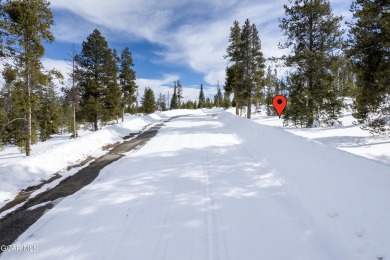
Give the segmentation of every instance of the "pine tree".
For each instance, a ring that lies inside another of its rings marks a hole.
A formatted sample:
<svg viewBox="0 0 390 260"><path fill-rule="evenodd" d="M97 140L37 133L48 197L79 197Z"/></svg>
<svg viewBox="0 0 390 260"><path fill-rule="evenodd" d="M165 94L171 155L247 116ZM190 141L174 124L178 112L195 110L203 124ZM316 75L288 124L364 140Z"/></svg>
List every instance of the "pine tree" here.
<svg viewBox="0 0 390 260"><path fill-rule="evenodd" d="M69 125L72 133L71 137L74 138L78 137L77 131L76 116L76 112L79 108L80 97L78 96L79 90L76 80L76 51L74 45L72 49L71 60L71 72L69 73L70 79L70 86L67 86L61 89L64 94L64 97L62 109L64 113L64 117L69 121L64 125ZM68 106L72 107L70 112Z"/></svg>
<svg viewBox="0 0 390 260"><path fill-rule="evenodd" d="M257 29L255 25L251 25L249 20L247 19L243 27L241 35L241 57L240 66L243 67L243 91L247 106L247 118L251 119L252 92L258 92L263 88L262 81L264 74L264 61L263 55L261 51L261 46L259 37Z"/></svg>
<svg viewBox="0 0 390 260"><path fill-rule="evenodd" d="M4 13L1 18L2 29L7 30L7 42L11 44L7 47L11 47L16 54L13 58L17 75L15 84L16 88L14 94L18 94L15 98L20 107L21 111L24 115L20 114L16 116L25 119L25 126L18 129L18 132L23 132L23 128L25 129L24 137L25 141L18 140L18 145L25 145L26 156L31 155L31 145L34 141L34 127L33 116L35 93L36 89L42 87L44 77L42 71L43 68L40 60L43 56L45 51L42 42L45 41L50 43L54 41L54 37L50 31L50 28L53 24L53 16L49 7L50 3L45 0L35 0L13 1L9 0L1 6Z"/></svg>
<svg viewBox="0 0 390 260"><path fill-rule="evenodd" d="M17 118L12 119L11 113L13 112L14 108L14 104L12 103L13 85L16 79L16 72L13 68L8 65L6 65L3 70L2 75L5 83L0 90L0 147L4 144L12 144L12 135L16 132L12 127L12 123L15 121L21 120Z"/></svg>
<svg viewBox="0 0 390 260"><path fill-rule="evenodd" d="M239 106L247 105L247 117L251 119L251 109L253 93L259 93L263 87L264 65L265 60L261 51L261 45L257 29L255 25L250 23L249 19L247 19L241 30L238 22L235 21L231 30L229 41L230 43L227 49L227 54L224 58L228 58L234 64L227 68L227 80L226 85L233 89L235 99L239 104ZM238 106L236 112L238 115Z"/></svg>
<svg viewBox="0 0 390 260"><path fill-rule="evenodd" d="M5 133L4 128L6 127L7 119L7 114L5 108L4 100L0 91L0 150L1 152L3 145L4 147L4 135Z"/></svg>
<svg viewBox="0 0 390 260"><path fill-rule="evenodd" d="M162 111L166 111L167 109L166 103L166 99L165 95L164 95L160 93L158 98L157 101L157 105L158 109Z"/></svg>
<svg viewBox="0 0 390 260"><path fill-rule="evenodd" d="M232 106L232 103L230 99L230 93L225 91L223 99L223 107L226 109Z"/></svg>
<svg viewBox="0 0 390 260"><path fill-rule="evenodd" d="M352 59L353 68L357 75L356 82L357 87L355 104L356 108L354 115L360 123L364 123L363 128L368 130L372 133L390 133L390 59L390 6L388 1L384 0L374 0L372 1L354 1L351 8L355 22L348 25L350 26L347 56Z"/></svg>
<svg viewBox="0 0 390 260"><path fill-rule="evenodd" d="M272 103L273 97L277 94L279 94L279 91L277 90L278 86L278 81L276 71L273 74L270 65L267 70L267 73L265 79L265 97L266 111L267 115L276 115L276 113L273 107Z"/></svg>
<svg viewBox="0 0 390 260"><path fill-rule="evenodd" d="M172 106L169 108L174 109L178 109L178 104L179 106L178 102L177 91L177 83L178 82L174 81L174 91L172 97L170 106Z"/></svg>
<svg viewBox="0 0 390 260"><path fill-rule="evenodd" d="M80 103L81 107L81 116L93 124L94 131L98 130L98 123L99 119L106 121L112 118L119 113L120 99L120 89L117 82L117 71L115 52L110 49L105 39L96 28L82 44L82 50L80 54L76 55L76 78L79 86L81 97Z"/></svg>
<svg viewBox="0 0 390 260"><path fill-rule="evenodd" d="M118 122L118 117L122 114L121 103L122 105L121 98L122 94L121 89L118 83L118 65L119 59L116 50L109 50L106 54L106 63L103 68L106 76L102 77L103 81L103 86L106 86L103 90L102 105L103 109L101 118L103 122L107 122L114 119Z"/></svg>
<svg viewBox="0 0 390 260"><path fill-rule="evenodd" d="M286 77L282 77L279 81L278 79L278 86L279 92L282 96L283 95L287 96L288 94L286 79Z"/></svg>
<svg viewBox="0 0 390 260"><path fill-rule="evenodd" d="M203 108L205 105L205 97L203 89L203 84L201 84L199 95L198 108Z"/></svg>
<svg viewBox="0 0 390 260"><path fill-rule="evenodd" d="M232 106L236 108L236 115L239 115L239 109L242 105L243 96L242 98L240 91L239 93L241 81L242 76L239 76L242 74L241 71L237 65L232 65L231 67L227 67L225 71L226 75L225 82L225 87L224 87L226 94L230 96L230 95L233 91L233 101ZM237 106L236 99L238 103L239 103Z"/></svg>
<svg viewBox="0 0 390 260"><path fill-rule="evenodd" d="M238 21L234 21L233 25L234 26L230 28L229 45L227 49L227 54L224 58L229 58L229 61L234 63L226 68L225 91L229 93L233 92L233 98L235 101L236 115L239 115L239 109L243 104L244 97L242 95L242 86L243 70L241 65L240 67L241 55L241 29Z"/></svg>
<svg viewBox="0 0 390 260"><path fill-rule="evenodd" d="M132 54L127 46L122 53L120 59L120 72L119 76L120 84L122 92L122 123L124 119L124 113L126 106L129 108L134 108L134 104L136 99L135 93L138 88L135 81L136 79L136 74L132 67L134 66L132 56Z"/></svg>
<svg viewBox="0 0 390 260"><path fill-rule="evenodd" d="M287 82L288 90L289 94L288 105L284 113L285 125L289 124L290 121L293 125L302 127L306 125L307 121L307 114L309 109L308 106L307 98L305 98L306 93L305 86L305 79L302 75L298 74L292 74L288 79L288 84Z"/></svg>
<svg viewBox="0 0 390 260"><path fill-rule="evenodd" d="M223 96L221 90L219 86L219 84L218 82L217 89L217 93L214 97L214 103L216 107L221 107L223 102Z"/></svg>
<svg viewBox="0 0 390 260"><path fill-rule="evenodd" d="M213 103L209 97L207 97L205 103L205 107L208 108L212 108L213 107Z"/></svg>
<svg viewBox="0 0 390 260"><path fill-rule="evenodd" d="M142 107L145 114L150 114L156 111L156 105L155 96L153 90L150 88L145 88L144 95L141 100Z"/></svg>
<svg viewBox="0 0 390 260"><path fill-rule="evenodd" d="M177 86L177 99L178 107L180 107L182 103L183 95L183 89L181 84L179 80L178 80L176 84Z"/></svg>
<svg viewBox="0 0 390 260"><path fill-rule="evenodd" d="M195 109L196 108L196 104L194 104L194 102L190 100L189 100L185 103L185 107L183 108L190 109Z"/></svg>
<svg viewBox="0 0 390 260"><path fill-rule="evenodd" d="M334 76L331 72L331 68L337 65L340 61L338 54L341 48L343 31L339 28L342 17L334 17L328 0L289 0L290 6L284 5L285 17L281 19L280 26L286 37L286 42L279 47L291 49L291 53L285 58L286 66L295 69L291 72L293 85L292 83L291 88L298 87L296 91L292 89L293 93L297 93L305 100L299 100L299 104L294 107L293 101L289 100L290 105L289 110L290 116L302 118L303 122L302 124L308 127L312 127L315 120L320 120L329 121L330 117L325 112L328 105L333 106L338 96L327 94L334 90L332 89ZM296 111L297 115L293 116L295 112L292 108L297 107L301 108L301 103L305 103L305 115L300 114L302 110ZM340 115L337 112L332 118L335 119Z"/></svg>
<svg viewBox="0 0 390 260"><path fill-rule="evenodd" d="M61 122L61 109L57 97L55 90L55 86L52 78L48 77L46 86L38 92L38 102L39 102L37 111L35 113L37 121L39 125L39 137L40 141L45 141L50 138L52 134L59 134L59 129Z"/></svg>

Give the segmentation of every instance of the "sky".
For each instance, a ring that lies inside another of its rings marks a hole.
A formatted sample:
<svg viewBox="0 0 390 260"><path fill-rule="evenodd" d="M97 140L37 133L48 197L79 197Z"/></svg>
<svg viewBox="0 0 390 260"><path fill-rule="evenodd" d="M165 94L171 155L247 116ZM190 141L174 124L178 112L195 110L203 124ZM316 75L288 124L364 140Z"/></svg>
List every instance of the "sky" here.
<svg viewBox="0 0 390 260"><path fill-rule="evenodd" d="M265 58L282 56L287 51L278 49L278 44L282 39L283 35L279 27L279 18L283 17L284 12L283 5L289 2L285 0L136 0L113 0L109 1L87 0L51 0L51 8L53 12L55 24L51 29L57 41L45 45L46 53L42 63L47 69L56 68L67 77L71 68L69 60L73 44L77 52L81 51L82 43L94 29L98 29L106 39L111 48L116 48L119 54L126 46L132 51L140 96L145 87L151 87L157 96L159 93L172 95L174 81L179 79L182 84L184 100L194 100L199 96L200 83L204 86L206 96L212 98L216 92L218 81L221 88L224 84L226 67L229 63L224 57L228 43L230 28L235 20L239 21L241 26L247 18L258 28L263 53ZM351 16L349 10L352 0L330 0L335 15L343 15L348 20Z"/></svg>

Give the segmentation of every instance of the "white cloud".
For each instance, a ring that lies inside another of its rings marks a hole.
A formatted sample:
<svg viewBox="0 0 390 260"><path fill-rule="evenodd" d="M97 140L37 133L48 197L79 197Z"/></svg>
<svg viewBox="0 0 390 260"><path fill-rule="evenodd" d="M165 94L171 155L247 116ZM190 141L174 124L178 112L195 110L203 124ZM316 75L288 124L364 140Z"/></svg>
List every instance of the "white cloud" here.
<svg viewBox="0 0 390 260"><path fill-rule="evenodd" d="M243 21L247 18L253 19L254 22L264 24L273 20L277 23L277 16L274 16L282 6L283 0L278 0L279 4L270 0L260 3L255 3L251 1L239 1L203 0L195 2L191 1L178 1L170 0L166 1L118 0L96 2L92 0L79 1L75 0L62 1L58 0L52 0L52 8L65 9L77 15L75 22L61 22L55 29L57 39L73 41L78 38L79 42L84 39L86 28L90 29L93 24L109 31L113 36L117 32L125 32L120 35L126 35L127 39L138 39L145 40L165 46L166 50L160 53L166 62L181 62L204 75L204 80L210 84L215 85L217 81L224 82L224 70L227 62L223 57L228 43L229 29L235 19ZM202 20L205 9L212 17ZM83 26L74 26L76 22L80 24L80 17L86 21ZM271 38L267 34L263 37ZM270 53L269 49L264 52ZM67 25L69 33L67 33Z"/></svg>
<svg viewBox="0 0 390 260"><path fill-rule="evenodd" d="M160 93L167 96L169 91L172 95L172 88L169 86L173 85L173 82L179 79L179 75L167 74L162 76L164 77L160 79L152 79L140 78L136 79L136 83L138 87L139 97L140 98L143 94L146 87L150 88L154 91L156 98Z"/></svg>
<svg viewBox="0 0 390 260"><path fill-rule="evenodd" d="M62 95L61 88L65 86L69 86L71 83L69 74L71 73L71 66L68 62L64 60L60 60L44 58L43 60L42 58L42 64L45 70L51 70L55 69L59 71L62 75L64 78L63 80L55 79L54 80L54 85L55 83L57 89L56 90L59 95Z"/></svg>
<svg viewBox="0 0 390 260"><path fill-rule="evenodd" d="M65 79L69 79L69 75L71 72L71 64L68 62L64 60L60 60L44 58L43 60L42 58L42 63L44 67L46 70L50 70L55 69L61 72Z"/></svg>
<svg viewBox="0 0 390 260"><path fill-rule="evenodd" d="M82 42L94 26L107 33L108 37L125 41L146 40L166 48L159 52L165 62L181 63L204 75L205 82L211 85L216 85L217 81L224 83L224 72L227 62L223 57L228 44L229 30L235 19L243 23L247 17L257 26L262 43L262 50L266 58L273 56L280 56L287 51L278 49L278 44L281 39L282 34L278 25L278 18L283 16L285 0L267 0L263 1L247 0L200 0L196 1L186 0L179 1L173 0L116 0L106 1L84 0L52 0L52 7L56 9L64 9L78 16L73 20L66 16L62 17L55 28L55 36L61 40ZM333 0L332 4L337 15L344 15L348 13L342 0Z"/></svg>

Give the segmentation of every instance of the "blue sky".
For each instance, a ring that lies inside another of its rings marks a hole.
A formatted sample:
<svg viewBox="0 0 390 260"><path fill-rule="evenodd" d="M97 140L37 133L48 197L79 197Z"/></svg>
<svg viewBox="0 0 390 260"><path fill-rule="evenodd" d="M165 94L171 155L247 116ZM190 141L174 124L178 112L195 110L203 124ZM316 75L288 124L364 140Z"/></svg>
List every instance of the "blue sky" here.
<svg viewBox="0 0 390 260"><path fill-rule="evenodd" d="M145 87L151 87L156 94L172 92L173 81L180 79L184 88L184 99L194 99L198 96L200 84L203 83L207 96L211 97L215 94L217 82L222 86L224 82L224 70L228 62L223 57L228 44L229 30L234 20L238 20L242 24L247 17L257 26L262 44L262 50L265 57L279 56L286 52L278 49L277 45L282 38L282 34L278 26L278 18L284 15L283 5L288 1L278 0L180 0L113 0L109 1L87 0L51 0L51 7L54 14L55 24L52 30L56 38L55 42L46 46L46 54L43 63L48 68L56 67L64 74L68 74L70 67L67 60L74 44L77 51L81 51L81 44L94 29L99 29L106 38L111 48L116 48L119 53L127 46L132 51L137 75L137 83L142 94ZM342 15L350 18L349 8L352 1L338 0L331 0L331 4L336 15Z"/></svg>

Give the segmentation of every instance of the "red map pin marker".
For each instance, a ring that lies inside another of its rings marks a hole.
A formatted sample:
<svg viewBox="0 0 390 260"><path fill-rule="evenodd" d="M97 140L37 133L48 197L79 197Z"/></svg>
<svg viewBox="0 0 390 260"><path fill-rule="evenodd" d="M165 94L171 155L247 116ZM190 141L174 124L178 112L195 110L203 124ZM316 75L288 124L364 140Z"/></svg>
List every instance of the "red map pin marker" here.
<svg viewBox="0 0 390 260"><path fill-rule="evenodd" d="M276 111L280 119L282 113L285 108L287 104L287 98L281 95L277 95L273 98L272 103Z"/></svg>

